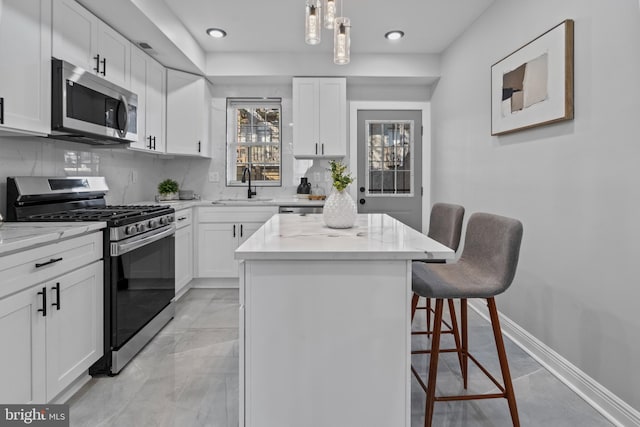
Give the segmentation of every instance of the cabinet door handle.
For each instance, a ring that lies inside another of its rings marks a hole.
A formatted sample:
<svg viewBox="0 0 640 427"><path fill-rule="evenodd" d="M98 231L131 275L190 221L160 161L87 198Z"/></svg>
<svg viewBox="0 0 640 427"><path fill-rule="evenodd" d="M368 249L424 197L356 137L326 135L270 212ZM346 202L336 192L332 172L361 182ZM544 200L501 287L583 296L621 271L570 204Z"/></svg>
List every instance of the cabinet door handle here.
<svg viewBox="0 0 640 427"><path fill-rule="evenodd" d="M233 237L236 237L236 226L234 223L233 228Z"/></svg>
<svg viewBox="0 0 640 427"><path fill-rule="evenodd" d="M3 124L4 124L4 98L2 97L0 97L0 125Z"/></svg>
<svg viewBox="0 0 640 427"><path fill-rule="evenodd" d="M322 155L324 155L324 143L322 143L321 146L322 150L321 151Z"/></svg>
<svg viewBox="0 0 640 427"><path fill-rule="evenodd" d="M157 137L153 136L153 150L156 150L156 138Z"/></svg>
<svg viewBox="0 0 640 427"><path fill-rule="evenodd" d="M46 298L46 287L44 287L43 286L42 291L37 293L38 295L42 295L42 309L39 309L36 311L41 312L42 312L43 317L46 317L47 313Z"/></svg>
<svg viewBox="0 0 640 427"><path fill-rule="evenodd" d="M100 55L98 54L92 58L96 60L96 67L93 68L94 71L99 74L100 72Z"/></svg>
<svg viewBox="0 0 640 427"><path fill-rule="evenodd" d="M103 58L101 62L102 62L103 68L102 72L98 72L104 76L106 76L106 58Z"/></svg>
<svg viewBox="0 0 640 427"><path fill-rule="evenodd" d="M187 217L180 217L179 216L178 221L182 221L187 219Z"/></svg>
<svg viewBox="0 0 640 427"><path fill-rule="evenodd" d="M55 263L60 261L64 258L61 257L59 258L52 258L48 261L43 263L37 263L36 262L35 267L38 268Z"/></svg>
<svg viewBox="0 0 640 427"><path fill-rule="evenodd" d="M243 237L243 226L241 223L240 228L240 237Z"/></svg>
<svg viewBox="0 0 640 427"><path fill-rule="evenodd" d="M317 156L318 152L318 143L316 143L315 146L315 153Z"/></svg>
<svg viewBox="0 0 640 427"><path fill-rule="evenodd" d="M198 141L198 153L202 152L201 151L201 141Z"/></svg>
<svg viewBox="0 0 640 427"><path fill-rule="evenodd" d="M152 149L152 138L153 137L149 136L147 138L149 141L148 148L151 149Z"/></svg>
<svg viewBox="0 0 640 427"><path fill-rule="evenodd" d="M56 307L56 310L60 310L60 298L61 300L60 291L60 284L58 281L55 286L52 287L52 291L55 290L56 292L56 302L51 304Z"/></svg>

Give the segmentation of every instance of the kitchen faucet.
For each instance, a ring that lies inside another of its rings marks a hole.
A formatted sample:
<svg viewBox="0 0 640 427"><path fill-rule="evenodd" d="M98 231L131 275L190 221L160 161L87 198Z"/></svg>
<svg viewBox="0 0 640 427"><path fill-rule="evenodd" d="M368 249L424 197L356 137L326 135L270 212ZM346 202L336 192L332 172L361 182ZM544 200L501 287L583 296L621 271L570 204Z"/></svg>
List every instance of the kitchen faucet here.
<svg viewBox="0 0 640 427"><path fill-rule="evenodd" d="M256 191L252 191L251 188L251 171L249 167L245 167L242 175L241 182L244 183L246 182L246 176L248 172L248 189L247 193L249 200L253 196L257 194Z"/></svg>

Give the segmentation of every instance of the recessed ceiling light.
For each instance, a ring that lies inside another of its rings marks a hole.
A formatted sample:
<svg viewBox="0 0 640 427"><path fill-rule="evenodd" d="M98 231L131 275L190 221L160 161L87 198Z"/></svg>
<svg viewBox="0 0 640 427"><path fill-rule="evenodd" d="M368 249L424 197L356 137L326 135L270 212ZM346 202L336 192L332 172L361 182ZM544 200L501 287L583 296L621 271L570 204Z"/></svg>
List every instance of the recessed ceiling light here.
<svg viewBox="0 0 640 427"><path fill-rule="evenodd" d="M226 37L227 33L223 30L218 28L210 28L206 30L206 33L210 36L214 38L222 38Z"/></svg>
<svg viewBox="0 0 640 427"><path fill-rule="evenodd" d="M398 40L404 37L404 32L399 30L394 30L386 33L384 37L389 40Z"/></svg>

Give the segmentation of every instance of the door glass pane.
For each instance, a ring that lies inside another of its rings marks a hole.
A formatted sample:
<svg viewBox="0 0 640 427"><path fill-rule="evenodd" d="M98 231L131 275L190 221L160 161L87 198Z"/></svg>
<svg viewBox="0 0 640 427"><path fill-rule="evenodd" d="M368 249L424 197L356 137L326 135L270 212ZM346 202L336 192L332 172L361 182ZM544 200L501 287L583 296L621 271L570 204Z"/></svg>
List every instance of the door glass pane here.
<svg viewBox="0 0 640 427"><path fill-rule="evenodd" d="M413 148L413 131L414 125L413 121L366 121L367 156L368 160L367 169L367 188L369 194L383 194L387 196L405 194L403 195L413 194L412 184L413 168L413 161L411 155Z"/></svg>

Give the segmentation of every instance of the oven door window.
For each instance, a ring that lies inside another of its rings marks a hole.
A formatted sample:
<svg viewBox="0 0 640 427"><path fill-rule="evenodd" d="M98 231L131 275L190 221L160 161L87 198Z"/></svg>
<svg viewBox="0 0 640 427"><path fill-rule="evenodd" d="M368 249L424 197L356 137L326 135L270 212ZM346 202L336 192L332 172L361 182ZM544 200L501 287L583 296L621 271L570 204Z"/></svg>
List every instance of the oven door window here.
<svg viewBox="0 0 640 427"><path fill-rule="evenodd" d="M174 236L170 236L144 246L119 256L112 258L111 274L113 303L111 308L116 311L112 317L112 343L116 349L124 344L168 305L175 294L175 253Z"/></svg>

